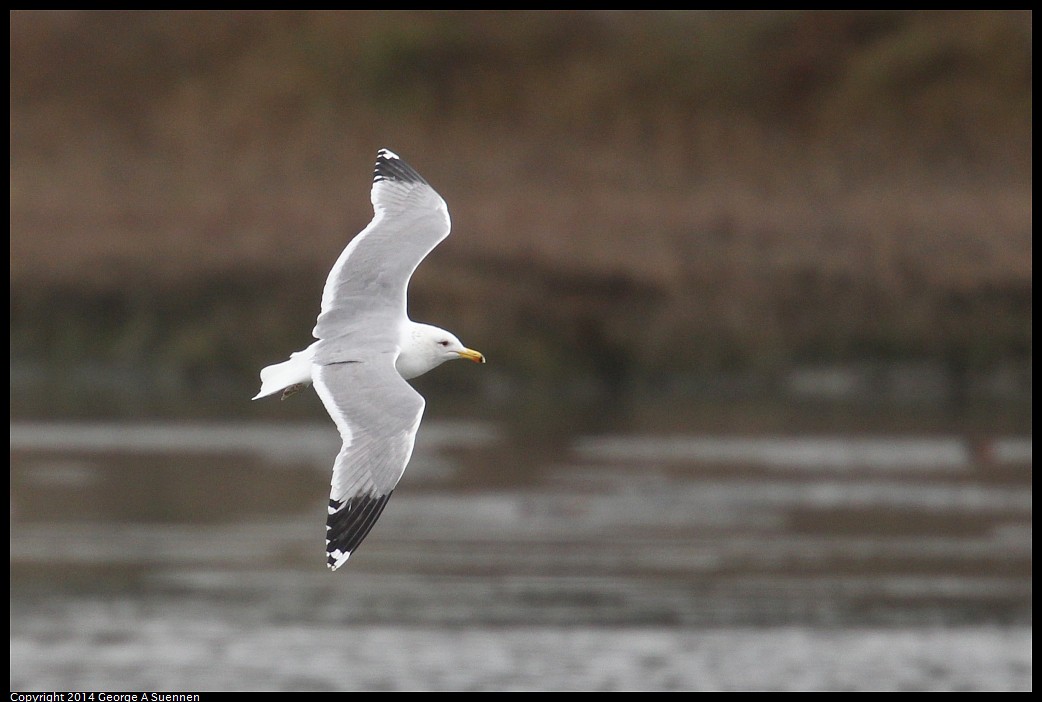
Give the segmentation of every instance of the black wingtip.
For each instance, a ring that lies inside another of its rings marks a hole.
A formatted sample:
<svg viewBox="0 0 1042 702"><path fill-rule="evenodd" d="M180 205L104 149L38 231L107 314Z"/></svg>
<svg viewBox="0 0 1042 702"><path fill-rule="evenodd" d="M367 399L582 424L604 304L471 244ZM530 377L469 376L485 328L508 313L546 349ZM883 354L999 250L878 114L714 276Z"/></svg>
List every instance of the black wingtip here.
<svg viewBox="0 0 1042 702"><path fill-rule="evenodd" d="M394 180L402 182L422 183L427 184L426 180L409 165L393 152L385 148L378 151L373 176L374 183L384 180Z"/></svg>
<svg viewBox="0 0 1042 702"><path fill-rule="evenodd" d="M361 495L342 501L330 499L326 531L327 553L327 565L335 570L356 549L369 533L382 512L391 494L382 495Z"/></svg>

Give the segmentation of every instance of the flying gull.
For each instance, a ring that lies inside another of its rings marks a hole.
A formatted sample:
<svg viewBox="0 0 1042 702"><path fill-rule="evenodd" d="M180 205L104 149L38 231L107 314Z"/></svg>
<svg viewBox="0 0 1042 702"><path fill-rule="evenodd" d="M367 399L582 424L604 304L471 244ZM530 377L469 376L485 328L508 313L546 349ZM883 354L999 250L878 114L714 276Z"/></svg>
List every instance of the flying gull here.
<svg viewBox="0 0 1042 702"><path fill-rule="evenodd" d="M450 233L450 219L445 201L417 172L393 152L382 148L377 154L371 194L375 217L343 250L329 274L323 290L321 310L312 334L317 340L305 350L293 353L287 361L264 368L259 374L263 385L254 400L283 391L283 398L312 384L340 433L343 444L333 466L326 532L327 564L333 571L343 565L372 529L409 462L426 401L405 381L424 374L446 361L461 358L484 364L484 355L466 347L451 333L436 327L411 321L407 315L407 288L411 276L422 260Z"/></svg>

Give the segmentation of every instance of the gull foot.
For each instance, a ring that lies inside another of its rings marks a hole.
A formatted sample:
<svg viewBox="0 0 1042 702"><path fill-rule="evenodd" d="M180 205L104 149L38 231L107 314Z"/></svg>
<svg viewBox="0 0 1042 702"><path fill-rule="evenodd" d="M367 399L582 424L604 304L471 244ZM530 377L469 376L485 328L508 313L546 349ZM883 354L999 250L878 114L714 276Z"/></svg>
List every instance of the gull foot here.
<svg viewBox="0 0 1042 702"><path fill-rule="evenodd" d="M281 398L283 400L299 392L304 389L307 385L300 383L291 385L284 389Z"/></svg>

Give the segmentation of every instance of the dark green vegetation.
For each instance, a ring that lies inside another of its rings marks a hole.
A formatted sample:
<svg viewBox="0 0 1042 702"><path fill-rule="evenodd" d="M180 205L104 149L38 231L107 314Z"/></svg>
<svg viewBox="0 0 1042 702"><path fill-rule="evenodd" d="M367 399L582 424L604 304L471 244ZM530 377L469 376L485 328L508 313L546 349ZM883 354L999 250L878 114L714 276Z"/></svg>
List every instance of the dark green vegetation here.
<svg viewBox="0 0 1042 702"><path fill-rule="evenodd" d="M202 383L219 376L252 389L257 368L307 344L325 274L343 245L370 219L369 172L377 147L391 147L412 163L448 200L456 233L421 267L412 286L412 316L455 330L505 373L553 379L578 369L614 385L640 386L668 374L769 373L802 364L908 361L935 363L956 373L988 373L999 366L1031 366L1031 15L1017 12L95 12L11 13L11 354L16 365L32 359L57 370L86 363Z"/></svg>

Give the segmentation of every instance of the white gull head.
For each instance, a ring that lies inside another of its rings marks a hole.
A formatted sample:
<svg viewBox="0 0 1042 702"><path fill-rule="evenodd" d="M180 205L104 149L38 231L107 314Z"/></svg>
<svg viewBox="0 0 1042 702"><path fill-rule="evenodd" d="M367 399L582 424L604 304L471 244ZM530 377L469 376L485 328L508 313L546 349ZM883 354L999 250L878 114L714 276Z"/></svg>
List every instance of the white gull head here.
<svg viewBox="0 0 1042 702"><path fill-rule="evenodd" d="M404 379L411 379L424 374L447 361L463 358L479 363L485 363L485 358L481 353L465 347L456 336L446 330L430 325L413 322L408 319L401 333L400 352L395 364L396 369Z"/></svg>

